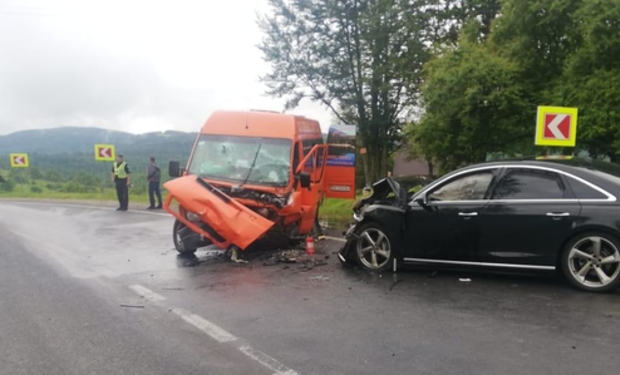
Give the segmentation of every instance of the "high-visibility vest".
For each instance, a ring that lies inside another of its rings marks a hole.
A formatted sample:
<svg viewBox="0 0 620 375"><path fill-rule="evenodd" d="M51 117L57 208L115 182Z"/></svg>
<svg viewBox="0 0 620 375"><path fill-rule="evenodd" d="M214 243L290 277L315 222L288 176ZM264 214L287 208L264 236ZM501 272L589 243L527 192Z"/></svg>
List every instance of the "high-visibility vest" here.
<svg viewBox="0 0 620 375"><path fill-rule="evenodd" d="M125 168L127 163L123 162L119 165L118 163L114 163L114 172L116 177L117 175L117 178L122 179L127 178L127 174Z"/></svg>

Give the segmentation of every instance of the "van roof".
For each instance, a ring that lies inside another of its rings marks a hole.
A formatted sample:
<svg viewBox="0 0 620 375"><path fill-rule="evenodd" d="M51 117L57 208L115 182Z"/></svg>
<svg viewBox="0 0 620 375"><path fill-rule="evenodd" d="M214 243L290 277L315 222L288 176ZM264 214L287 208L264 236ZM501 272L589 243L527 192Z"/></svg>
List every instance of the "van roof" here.
<svg viewBox="0 0 620 375"><path fill-rule="evenodd" d="M322 133L318 122L302 116L263 111L251 110L253 111L216 111L212 113L203 126L201 132L203 134L232 135L256 137L277 138L282 138L293 139L302 133L311 134Z"/></svg>

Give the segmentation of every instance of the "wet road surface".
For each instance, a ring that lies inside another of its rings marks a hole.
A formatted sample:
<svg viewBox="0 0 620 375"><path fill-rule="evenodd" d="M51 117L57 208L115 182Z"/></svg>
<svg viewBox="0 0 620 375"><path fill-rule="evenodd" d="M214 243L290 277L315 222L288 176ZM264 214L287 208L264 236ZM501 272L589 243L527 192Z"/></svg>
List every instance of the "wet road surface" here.
<svg viewBox="0 0 620 375"><path fill-rule="evenodd" d="M208 250L199 250L195 258L178 257L171 242L172 219L164 213L144 212L117 213L111 209L84 206L0 201L0 374L386 374L616 374L620 365L620 293L601 295L576 292L559 278L498 275L418 269L375 275L341 268L334 253L341 244L332 240L318 243L315 258L325 264L308 269L297 263L271 263L268 254L247 254L250 264L236 265ZM460 282L459 278L471 278L472 282Z"/></svg>

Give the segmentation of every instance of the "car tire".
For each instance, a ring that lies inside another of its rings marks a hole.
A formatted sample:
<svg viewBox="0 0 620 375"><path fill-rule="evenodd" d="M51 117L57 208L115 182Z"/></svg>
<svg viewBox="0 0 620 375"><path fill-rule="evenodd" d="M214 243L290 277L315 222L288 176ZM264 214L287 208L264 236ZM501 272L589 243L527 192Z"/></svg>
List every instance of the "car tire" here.
<svg viewBox="0 0 620 375"><path fill-rule="evenodd" d="M395 244L392 238L382 226L373 222L368 222L356 230L356 235L357 239L354 248L350 250L352 256L360 267L368 271L377 272L387 271L392 265L395 254Z"/></svg>
<svg viewBox="0 0 620 375"><path fill-rule="evenodd" d="M570 284L578 289L590 292L608 292L617 289L620 285L620 242L613 236L603 233L590 232L578 235L570 240L565 247L562 254L561 262L563 273Z"/></svg>
<svg viewBox="0 0 620 375"><path fill-rule="evenodd" d="M186 227L183 223L176 219L173 226L173 242L176 250L181 254L185 255L190 254L194 254L197 250L197 248L186 248L180 238L179 231Z"/></svg>

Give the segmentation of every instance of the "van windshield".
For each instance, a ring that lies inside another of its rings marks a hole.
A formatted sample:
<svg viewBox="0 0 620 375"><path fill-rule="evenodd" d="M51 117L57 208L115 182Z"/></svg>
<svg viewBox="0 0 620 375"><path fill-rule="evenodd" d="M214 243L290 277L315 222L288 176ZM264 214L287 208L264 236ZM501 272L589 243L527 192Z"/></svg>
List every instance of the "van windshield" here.
<svg viewBox="0 0 620 375"><path fill-rule="evenodd" d="M208 135L202 134L198 140L189 168L189 173L207 178L243 183L276 186L287 186L290 180L291 167L290 165L292 140L286 139L246 137L225 135Z"/></svg>

